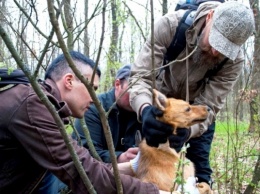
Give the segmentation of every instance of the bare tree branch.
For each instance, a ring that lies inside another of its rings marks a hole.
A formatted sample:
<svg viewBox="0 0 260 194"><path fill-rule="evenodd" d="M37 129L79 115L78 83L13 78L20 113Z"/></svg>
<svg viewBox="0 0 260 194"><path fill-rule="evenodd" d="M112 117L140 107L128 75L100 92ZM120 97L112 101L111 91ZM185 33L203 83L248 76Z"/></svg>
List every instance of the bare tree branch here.
<svg viewBox="0 0 260 194"><path fill-rule="evenodd" d="M38 32L40 34L45 38L48 40L49 37L42 32L32 20L31 18L25 11L22 7L17 1L18 0L14 0L14 2L23 14L25 15L28 20ZM56 43L52 41L50 42L58 47L57 43Z"/></svg>
<svg viewBox="0 0 260 194"><path fill-rule="evenodd" d="M153 4L153 0L150 0L151 12L151 55L152 71L152 87L155 88L156 88L155 79L156 74L155 71L155 63L154 48L154 15ZM154 102L154 94L153 96L153 104Z"/></svg>
<svg viewBox="0 0 260 194"><path fill-rule="evenodd" d="M91 153L94 158L100 161L102 161L102 160L98 154L93 144L90 134L88 129L84 118L82 118L81 120L80 118L82 129L83 127L83 131L85 136L88 141L87 142L88 147Z"/></svg>
<svg viewBox="0 0 260 194"><path fill-rule="evenodd" d="M59 28L59 24L55 16L54 11L53 1L52 0L48 0L48 10L51 22L58 39L60 45L66 59L69 65L78 78L85 84L92 95L94 94L93 89L89 84L88 82L80 72L75 66L73 61L66 47L65 43L63 39ZM68 146L74 162L77 169L86 187L90 193L96 193L96 192L88 177L85 172L83 167L80 162L78 156L75 152L72 146L72 145L69 144Z"/></svg>
<svg viewBox="0 0 260 194"><path fill-rule="evenodd" d="M146 40L146 36L144 34L142 29L139 24L137 20L133 14L131 10L127 4L123 1L122 3L126 6L130 15L131 15L135 22L140 31L142 36L144 40L145 42Z"/></svg>

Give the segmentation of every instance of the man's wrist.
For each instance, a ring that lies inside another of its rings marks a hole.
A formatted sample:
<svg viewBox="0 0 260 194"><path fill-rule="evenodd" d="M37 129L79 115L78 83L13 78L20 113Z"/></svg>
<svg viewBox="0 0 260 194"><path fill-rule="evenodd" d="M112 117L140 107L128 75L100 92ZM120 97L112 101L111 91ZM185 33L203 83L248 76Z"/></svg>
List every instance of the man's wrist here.
<svg viewBox="0 0 260 194"><path fill-rule="evenodd" d="M136 173L130 161L129 163L132 174L132 176L136 176Z"/></svg>
<svg viewBox="0 0 260 194"><path fill-rule="evenodd" d="M126 162L122 163L118 163L118 167L120 174L130 175L131 176L135 176L134 170L133 170L130 162ZM113 173L113 168L111 170Z"/></svg>
<svg viewBox="0 0 260 194"><path fill-rule="evenodd" d="M146 103L142 105L139 111L140 118L139 118L141 121L142 113L145 107L150 106L152 105L150 103Z"/></svg>

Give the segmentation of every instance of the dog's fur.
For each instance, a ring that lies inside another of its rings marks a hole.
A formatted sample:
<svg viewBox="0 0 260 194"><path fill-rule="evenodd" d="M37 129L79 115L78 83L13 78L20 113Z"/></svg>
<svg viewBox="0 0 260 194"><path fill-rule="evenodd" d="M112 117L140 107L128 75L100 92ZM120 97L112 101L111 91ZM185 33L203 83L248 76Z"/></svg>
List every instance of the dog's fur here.
<svg viewBox="0 0 260 194"><path fill-rule="evenodd" d="M158 148L147 146L145 139L139 144L140 150L140 155L139 164L137 172L137 177L146 182L150 182L156 184L160 190L170 191L173 186L173 183L176 177L177 166L179 161L179 154L173 149L169 145L169 141L164 144L160 144ZM207 118L208 114L207 107L198 105L191 105L183 100L179 100L172 98L167 98L162 94L156 90L153 90L155 97L155 102L158 108L164 112L163 116L158 118L157 119L168 124L172 125L176 134L176 128L187 128L194 124L202 122ZM185 165L184 170L184 177L185 181L188 177L195 177L195 170L193 165L190 161L189 165ZM197 184L197 186L201 194L210 194L211 192L208 184L204 183Z"/></svg>

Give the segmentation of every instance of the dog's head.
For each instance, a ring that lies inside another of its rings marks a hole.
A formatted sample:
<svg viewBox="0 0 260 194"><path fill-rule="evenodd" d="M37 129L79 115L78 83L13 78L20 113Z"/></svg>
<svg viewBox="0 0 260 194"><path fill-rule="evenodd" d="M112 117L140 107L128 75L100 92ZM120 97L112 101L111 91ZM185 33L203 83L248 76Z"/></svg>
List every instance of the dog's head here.
<svg viewBox="0 0 260 194"><path fill-rule="evenodd" d="M168 98L164 95L158 91L154 89L153 92L154 93L156 106L164 113L162 117L158 117L157 119L173 126L173 128L187 128L191 126L192 125L205 121L208 115L208 113L207 106L197 105L191 105L185 101L172 98Z"/></svg>

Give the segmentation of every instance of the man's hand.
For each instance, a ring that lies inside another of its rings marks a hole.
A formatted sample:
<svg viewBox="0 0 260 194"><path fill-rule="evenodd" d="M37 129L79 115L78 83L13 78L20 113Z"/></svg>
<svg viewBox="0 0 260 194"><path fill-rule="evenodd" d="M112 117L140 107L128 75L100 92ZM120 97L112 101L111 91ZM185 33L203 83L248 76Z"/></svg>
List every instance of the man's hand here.
<svg viewBox="0 0 260 194"><path fill-rule="evenodd" d="M130 148L125 152L120 155L117 160L119 162L117 163L128 162L132 159L135 158L139 150L139 148L137 147L133 148Z"/></svg>
<svg viewBox="0 0 260 194"><path fill-rule="evenodd" d="M184 128L177 128L177 134L175 135L173 134L169 136L169 139L170 147L175 149L177 153L178 152L179 152L183 146L186 141L188 141L188 140L190 136L190 129Z"/></svg>
<svg viewBox="0 0 260 194"><path fill-rule="evenodd" d="M157 108L153 106L147 106L143 109L142 114L142 121L143 125L142 127L143 133L147 143L149 146L158 147L158 146L160 143L164 143L166 142L168 137L172 134L173 130L173 128L169 125L157 120L156 121L156 117L159 117L163 115L163 112Z"/></svg>

